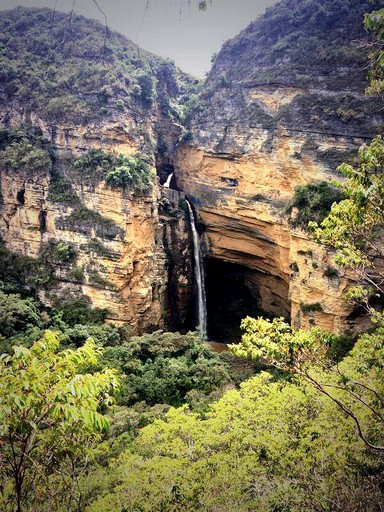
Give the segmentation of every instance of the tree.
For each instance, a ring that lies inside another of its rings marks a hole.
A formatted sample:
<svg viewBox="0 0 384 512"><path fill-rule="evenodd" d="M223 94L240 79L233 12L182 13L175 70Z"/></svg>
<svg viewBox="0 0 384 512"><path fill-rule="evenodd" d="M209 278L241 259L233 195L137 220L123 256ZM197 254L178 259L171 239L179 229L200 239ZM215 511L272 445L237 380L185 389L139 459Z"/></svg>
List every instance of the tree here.
<svg viewBox="0 0 384 512"><path fill-rule="evenodd" d="M22 346L14 347L14 355L0 355L0 466L2 510L35 510L39 503L44 503L47 510L70 510L71 505L80 498L76 488L76 478L80 469L84 469L84 465L93 445L108 426L107 420L99 411L99 407L111 404L110 390L118 385L117 372L109 369L93 374L79 373L90 365L95 363L100 352L90 338L80 349L57 352L59 345L57 337L48 330L42 339L28 349Z"/></svg>
<svg viewBox="0 0 384 512"><path fill-rule="evenodd" d="M377 136L369 146L364 145L359 149L360 163L356 168L344 163L338 168L346 177L345 181L337 184L346 196L345 200L333 205L329 214L320 225L313 223L308 224L316 240L332 247L336 250L335 262L344 267L352 268L361 284L349 293L349 297L360 301L364 301L369 311L377 316L370 304L372 294L381 296L384 292L384 270L382 264L384 253L383 237L384 233L384 145L381 136Z"/></svg>
<svg viewBox="0 0 384 512"><path fill-rule="evenodd" d="M245 331L240 344L231 346L231 350L236 356L249 357L266 362L277 369L289 372L294 376L304 379L318 391L330 399L348 416L355 422L358 435L368 448L384 454L384 392L383 381L384 373L384 351L382 341L384 326L374 334L362 336L354 350L357 357L348 359L337 365L329 356L328 349L335 336L325 332L318 328L314 328L308 331L295 329L285 322L283 318L276 318L271 321L263 318L255 319L248 317L242 321L242 327ZM371 421L375 423L381 435L377 436L377 430L371 428ZM378 436L381 445L375 444Z"/></svg>

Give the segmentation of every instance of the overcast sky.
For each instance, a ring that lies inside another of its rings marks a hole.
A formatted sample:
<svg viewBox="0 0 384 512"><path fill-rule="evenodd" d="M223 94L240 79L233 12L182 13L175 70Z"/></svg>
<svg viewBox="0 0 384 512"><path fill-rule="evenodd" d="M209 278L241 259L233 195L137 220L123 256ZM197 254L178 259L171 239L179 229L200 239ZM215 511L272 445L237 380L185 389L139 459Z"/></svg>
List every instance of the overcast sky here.
<svg viewBox="0 0 384 512"><path fill-rule="evenodd" d="M214 53L219 51L224 41L238 33L261 14L269 6L277 2L277 0L213 0L206 12L200 12L197 7L197 0L181 0L149 0L146 10L147 0L96 0L107 16L109 26L125 35L143 48L159 55L173 59L183 70L201 77L209 70L211 57ZM21 6L52 7L57 3L57 9L65 12L71 9L74 0L0 0L0 10ZM88 17L102 19L100 14L93 0L75 0L75 11Z"/></svg>

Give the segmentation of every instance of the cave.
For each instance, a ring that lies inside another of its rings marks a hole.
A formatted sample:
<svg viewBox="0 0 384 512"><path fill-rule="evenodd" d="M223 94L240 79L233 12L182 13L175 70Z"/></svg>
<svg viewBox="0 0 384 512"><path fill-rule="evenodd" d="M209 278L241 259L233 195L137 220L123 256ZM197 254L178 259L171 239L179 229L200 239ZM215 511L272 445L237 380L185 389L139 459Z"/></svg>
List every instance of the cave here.
<svg viewBox="0 0 384 512"><path fill-rule="evenodd" d="M47 211L43 211L42 209L39 214L39 228L40 232L45 232L47 229Z"/></svg>
<svg viewBox="0 0 384 512"><path fill-rule="evenodd" d="M271 318L276 315L261 308L262 298L256 286L252 286L248 276L253 272L248 268L238 264L230 263L213 258L205 258L205 279L207 314L207 320L208 336L210 340L227 343L240 341L242 332L240 328L241 320L248 315L254 317L261 316Z"/></svg>
<svg viewBox="0 0 384 512"><path fill-rule="evenodd" d="M24 206L25 204L25 189L22 189L17 192L17 200L19 204L19 205Z"/></svg>

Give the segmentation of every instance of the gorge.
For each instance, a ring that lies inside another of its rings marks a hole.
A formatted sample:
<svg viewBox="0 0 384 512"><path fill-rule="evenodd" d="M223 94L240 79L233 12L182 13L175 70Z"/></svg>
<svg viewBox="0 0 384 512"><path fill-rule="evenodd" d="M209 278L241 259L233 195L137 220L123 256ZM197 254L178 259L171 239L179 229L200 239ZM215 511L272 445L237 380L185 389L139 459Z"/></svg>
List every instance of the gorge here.
<svg viewBox="0 0 384 512"><path fill-rule="evenodd" d="M340 12L338 2L329 2L326 28L319 25L316 5L305 9L287 2L293 14L282 27L283 12L275 7L231 41L225 43L200 91L198 81L182 73L172 63L142 51L137 55L133 44L118 34L109 34L108 53L95 60L88 45L103 51L103 26L76 16L73 34L67 34L63 46L53 55L48 80L42 62L46 46L53 43L40 38L50 21L49 10L21 9L4 13L2 24L4 36L13 35L3 68L0 96L2 134L0 162L1 196L0 232L7 250L31 258L50 275L36 282L26 277L27 284L48 307L70 298L86 297L94 307L108 310L107 318L117 324L129 324L134 334L161 328L186 330L194 327L194 271L192 234L189 228L189 202L193 205L207 269L208 310L222 322L227 315L225 307L220 318L220 295L214 288L228 288L244 310L243 316L260 311L290 320L295 327L319 326L333 332L345 332L365 323L342 297L355 278L334 264L332 252L318 245L299 222L300 212L292 202L297 187L341 178L335 169L343 160L356 158L357 148L374 136L383 124L378 98L364 95L366 49L354 41L367 39L361 24L362 15L373 7L367 2L352 2L342 9L343 23L337 22L331 12ZM145 186L128 177L130 166L156 168L157 174ZM35 66L36 87L26 91L20 82L33 80L17 57L21 46ZM50 37L59 39L65 31L65 15L59 16ZM62 256L63 243L72 256ZM112 168L123 174L111 176ZM230 296L224 302L231 309ZM92 30L90 41L85 31ZM311 58L315 47L317 58Z"/></svg>
<svg viewBox="0 0 384 512"><path fill-rule="evenodd" d="M183 72L172 61L149 53L107 26L77 15L73 0L70 15L47 9L19 7L0 14L0 510L6 512L382 512L384 500L384 164L383 120L384 64L384 0L280 0L234 38L225 42L204 82ZM184 1L192 9L208 9L216 2ZM132 8L133 1L110 3L119 14ZM102 14L103 0L90 2ZM239 10L239 3L228 0L232 9ZM173 10L180 3L164 0Z"/></svg>

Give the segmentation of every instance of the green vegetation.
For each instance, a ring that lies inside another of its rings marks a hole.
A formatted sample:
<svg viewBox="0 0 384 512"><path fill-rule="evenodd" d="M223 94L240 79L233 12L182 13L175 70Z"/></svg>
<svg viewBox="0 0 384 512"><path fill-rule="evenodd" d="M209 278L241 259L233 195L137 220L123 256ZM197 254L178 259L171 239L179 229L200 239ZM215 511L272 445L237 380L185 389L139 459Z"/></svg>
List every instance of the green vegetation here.
<svg viewBox="0 0 384 512"><path fill-rule="evenodd" d="M384 73L383 68L384 56L382 44L384 37L384 10L382 7L380 10L376 10L369 14L365 13L365 21L364 25L366 30L374 34L375 44L371 49L370 58L371 68L368 77L370 85L367 91L370 94L374 94L382 92L384 89Z"/></svg>
<svg viewBox="0 0 384 512"><path fill-rule="evenodd" d="M142 193L151 189L153 184L154 171L142 156L130 156L116 155L112 153L106 152L101 149L90 149L87 153L81 156L74 161L74 168L83 181L90 181L94 183L104 180L109 187L116 188L129 189L136 193Z"/></svg>
<svg viewBox="0 0 384 512"><path fill-rule="evenodd" d="M297 254L305 256L312 257L313 255L313 251L311 250L299 250L297 253Z"/></svg>
<svg viewBox="0 0 384 512"><path fill-rule="evenodd" d="M356 23L356 19L363 19L364 13L371 12L376 6L367 0L362 1L348 0L325 0L321 2L288 0L282 5L274 5L267 9L264 16L250 24L246 29L233 39L225 43L222 50L214 63L221 72L226 72L236 82L253 79L265 83L283 80L285 84L294 82L303 84L324 79L340 87L362 82L363 77L357 73L349 74L338 73L337 67L344 68L363 69L366 64L368 50L361 45L352 45L351 41L366 39L362 23ZM231 62L230 70L225 63Z"/></svg>
<svg viewBox="0 0 384 512"><path fill-rule="evenodd" d="M321 312L324 310L323 309L322 305L318 302L314 303L300 303L300 308L303 313L310 313L317 312Z"/></svg>
<svg viewBox="0 0 384 512"><path fill-rule="evenodd" d="M77 267L72 267L70 271L70 275L74 280L82 282L85 280L85 274L83 268Z"/></svg>
<svg viewBox="0 0 384 512"><path fill-rule="evenodd" d="M152 406L159 403L176 406L184 403L189 399L196 401L203 400L205 396L220 388L231 380L227 366L207 347L203 345L195 334L180 335L179 333L165 333L161 331L139 337L133 337L127 342L119 346L108 348L104 354L104 364L118 369L125 374L123 403L130 405L143 401Z"/></svg>
<svg viewBox="0 0 384 512"><path fill-rule="evenodd" d="M64 326L72 327L79 324L89 325L98 324L102 324L106 319L108 312L106 309L92 308L90 304L90 300L84 297L78 298L70 298L58 301L55 307L56 312L59 314L60 320L64 322Z"/></svg>
<svg viewBox="0 0 384 512"><path fill-rule="evenodd" d="M144 115L155 101L168 97L173 115L178 121L181 113L176 106L179 98L186 103L190 90L195 91L198 81L180 71L173 62L153 55L143 50L138 51L135 44L119 34L110 30L106 31L103 25L95 21L86 19L74 13L70 16L56 11L54 17L49 9L31 9L21 8L2 12L0 24L0 78L5 93L2 102L7 103L14 101L22 105L29 111L36 112L51 123L73 122L86 124L89 120L119 112L134 101L137 109Z"/></svg>
<svg viewBox="0 0 384 512"><path fill-rule="evenodd" d="M76 205L80 203L80 200L76 193L75 193L71 184L67 179L62 176L52 172L49 187L48 200L57 203L72 205Z"/></svg>
<svg viewBox="0 0 384 512"><path fill-rule="evenodd" d="M41 255L42 260L53 263L70 263L76 260L76 252L72 245L68 244L64 242L49 242L43 249Z"/></svg>
<svg viewBox="0 0 384 512"><path fill-rule="evenodd" d="M113 239L124 234L122 230L115 222L103 216L98 212L94 210L91 210L83 206L79 206L72 211L67 217L58 219L57 223L59 228L63 228L71 230L75 232L82 233L87 235L91 235L93 228L99 238Z"/></svg>
<svg viewBox="0 0 384 512"><path fill-rule="evenodd" d="M52 157L47 142L43 139L41 135L32 132L28 133L18 130L12 130L0 129L0 166L16 171L28 171L32 173L37 170L50 170L52 166Z"/></svg>
<svg viewBox="0 0 384 512"><path fill-rule="evenodd" d="M365 303L366 307L373 313L370 304L370 298L376 294L382 298L384 291L382 284L382 270L378 267L377 262L383 255L381 240L384 224L384 177L383 173L384 161L384 143L379 135L372 142L369 146L365 145L359 149L360 163L355 168L348 164L338 167L347 179L338 185L346 198L339 203L332 206L330 213L321 224L315 223L310 224L310 228L318 241L336 248L335 262L342 267L353 267L360 280L360 285L349 292L348 297Z"/></svg>
<svg viewBox="0 0 384 512"><path fill-rule="evenodd" d="M144 160L136 157L121 157L113 170L109 171L106 177L106 184L113 188L133 189L136 193L148 191L152 188L153 180L155 174L154 169L149 166Z"/></svg>
<svg viewBox="0 0 384 512"><path fill-rule="evenodd" d="M19 294L7 294L0 290L0 340L14 336L20 333L24 333L33 326L42 327L42 320L39 313L36 302L31 298L22 299Z"/></svg>
<svg viewBox="0 0 384 512"><path fill-rule="evenodd" d="M75 483L84 470L86 458L101 437L100 433L108 427L108 420L97 410L101 404L108 406L111 402L109 391L118 385L116 373L109 369L91 374L79 373L90 364L95 363L100 352L90 339L77 351L69 350L58 352L59 342L53 333L47 331L42 339L29 348L15 347L13 356L3 355L0 359L0 393L1 397L0 420L0 472L2 483L0 501L2 510L28 510L32 499L34 508L46 507L47 502L55 508L59 502L68 510L78 502L78 492ZM38 480L40 493L32 493Z"/></svg>
<svg viewBox="0 0 384 512"><path fill-rule="evenodd" d="M296 188L294 195L287 208L286 212L291 215L290 222L292 226L307 229L309 221L321 222L328 214L333 203L339 202L345 197L340 189L325 182L318 183L310 183Z"/></svg>
<svg viewBox="0 0 384 512"><path fill-rule="evenodd" d="M110 281L104 278L100 273L95 270L89 270L88 272L89 282L100 287L114 290L115 289L116 289L114 284Z"/></svg>
<svg viewBox="0 0 384 512"><path fill-rule="evenodd" d="M93 498L89 510L93 512L112 511L192 510L217 511L238 510L242 512L288 510L292 512L307 510L333 510L330 504L336 501L341 510L348 512L359 510L377 510L383 498L381 482L383 468L381 459L372 452L367 452L356 434L356 424L331 400L298 376L295 383L283 379L275 380L271 374L263 373L241 385L241 390L231 390L211 406L211 411L203 416L192 412L185 406L178 409L171 409L167 415L141 430L134 444L106 467L99 465L85 483ZM380 337L364 336L339 369L351 384L355 377L382 392L381 369L359 369L373 355L375 343L379 343ZM313 372L337 396L344 400L356 411L360 410L359 396L369 399L369 405L375 402L374 396L360 388L356 397L350 395L347 383L344 389L337 390L337 374L314 368ZM277 351L283 342L281 357L285 361L293 348L293 355L299 357L300 341L287 346L283 340L293 334L289 327L275 324L274 328L279 328L275 346ZM361 417L362 425L369 430L372 443L383 439L383 432L380 428L381 421L367 406ZM271 349L269 344L260 356L271 358ZM315 359L305 358L309 372ZM242 340L245 347L249 338ZM312 333L310 339L319 339ZM260 345L265 338L260 336Z"/></svg>
<svg viewBox="0 0 384 512"><path fill-rule="evenodd" d="M52 308L45 307L30 296L52 279L56 266L76 264L76 250L64 241L46 244L38 261L12 254L0 243L0 410L0 508L6 512L79 512L195 511L214 512L307 512L380 512L384 498L384 365L382 297L384 293L381 250L384 221L384 144L380 137L360 150L360 163L340 167L347 179L335 189L322 182L298 189L290 208L298 208L298 221L303 228L310 218L315 239L335 249L336 263L357 272L362 282L347 297L365 305L375 325L368 333L340 338L316 328L307 331L294 329L282 319L246 318L242 323L244 334L240 344L230 349L248 369L252 359L267 368L237 387L241 372L224 363L234 356L216 356L193 334L156 332L132 337L127 326L119 327L105 323L109 311L91 308L90 301L81 296L50 297ZM162 109L172 112L172 103L164 101L160 80L169 70L169 65L153 60L149 65L157 80L137 57L130 76L120 75L118 84L112 80L121 70L110 37L101 45L105 67L95 61L95 39L85 37L85 32L67 37L67 27L58 28L45 11L29 10L33 23L22 8L18 25L14 10L0 21L0 57L0 77L9 97L24 102L31 111L36 101L52 120L61 120L63 106L72 109L71 115L85 119L93 105L108 112L123 81L144 110L159 100ZM361 63L343 44L346 27L341 27L328 56L319 42L319 30L331 33L344 9L356 16L366 2L288 0L266 14L268 32L260 34L278 62L283 52L306 73L308 63L298 54L313 44L319 57L316 67L333 61ZM56 227L69 226L84 234L98 237L86 242L89 250L104 256L107 250L100 238L120 236L119 228L100 214L74 202L75 209ZM109 186L134 187L132 162L114 166L104 152L89 153L79 159L75 171L91 180L95 174L106 180L112 170ZM22 148L30 143L23 135L6 135L3 150L9 166L41 165ZM51 54L52 70L46 70L52 89L41 79L42 66L36 57L12 70L19 55L52 50L52 42L63 41L61 50ZM11 57L2 57L6 38L23 30L32 49L23 53L17 41L11 40ZM235 315L246 306L214 283L224 306L228 296ZM287 37L286 28L307 26L313 30L313 41L307 35ZM243 35L231 42L245 55L254 44ZM78 95L77 82L68 70L84 73L84 96ZM319 302L299 304L303 312L314 313L324 310ZM119 384L116 407L105 417L113 389ZM50 18L52 36L41 39L36 27L47 26ZM84 270L74 265L70 271L73 278L84 279ZM381 68L373 67L375 87L381 88ZM338 270L328 266L323 274L332 280ZM90 65L80 68L75 51ZM131 53L119 47L121 61ZM347 119L350 115L342 107L338 115ZM311 251L297 251L302 256L313 257ZM90 280L101 276L87 269ZM256 21L245 34L259 29ZM53 95L60 77L62 90ZM292 272L298 272L298 262L292 262ZM342 200L331 199L338 189ZM125 108L121 97L118 109ZM103 42L101 29L97 40Z"/></svg>

